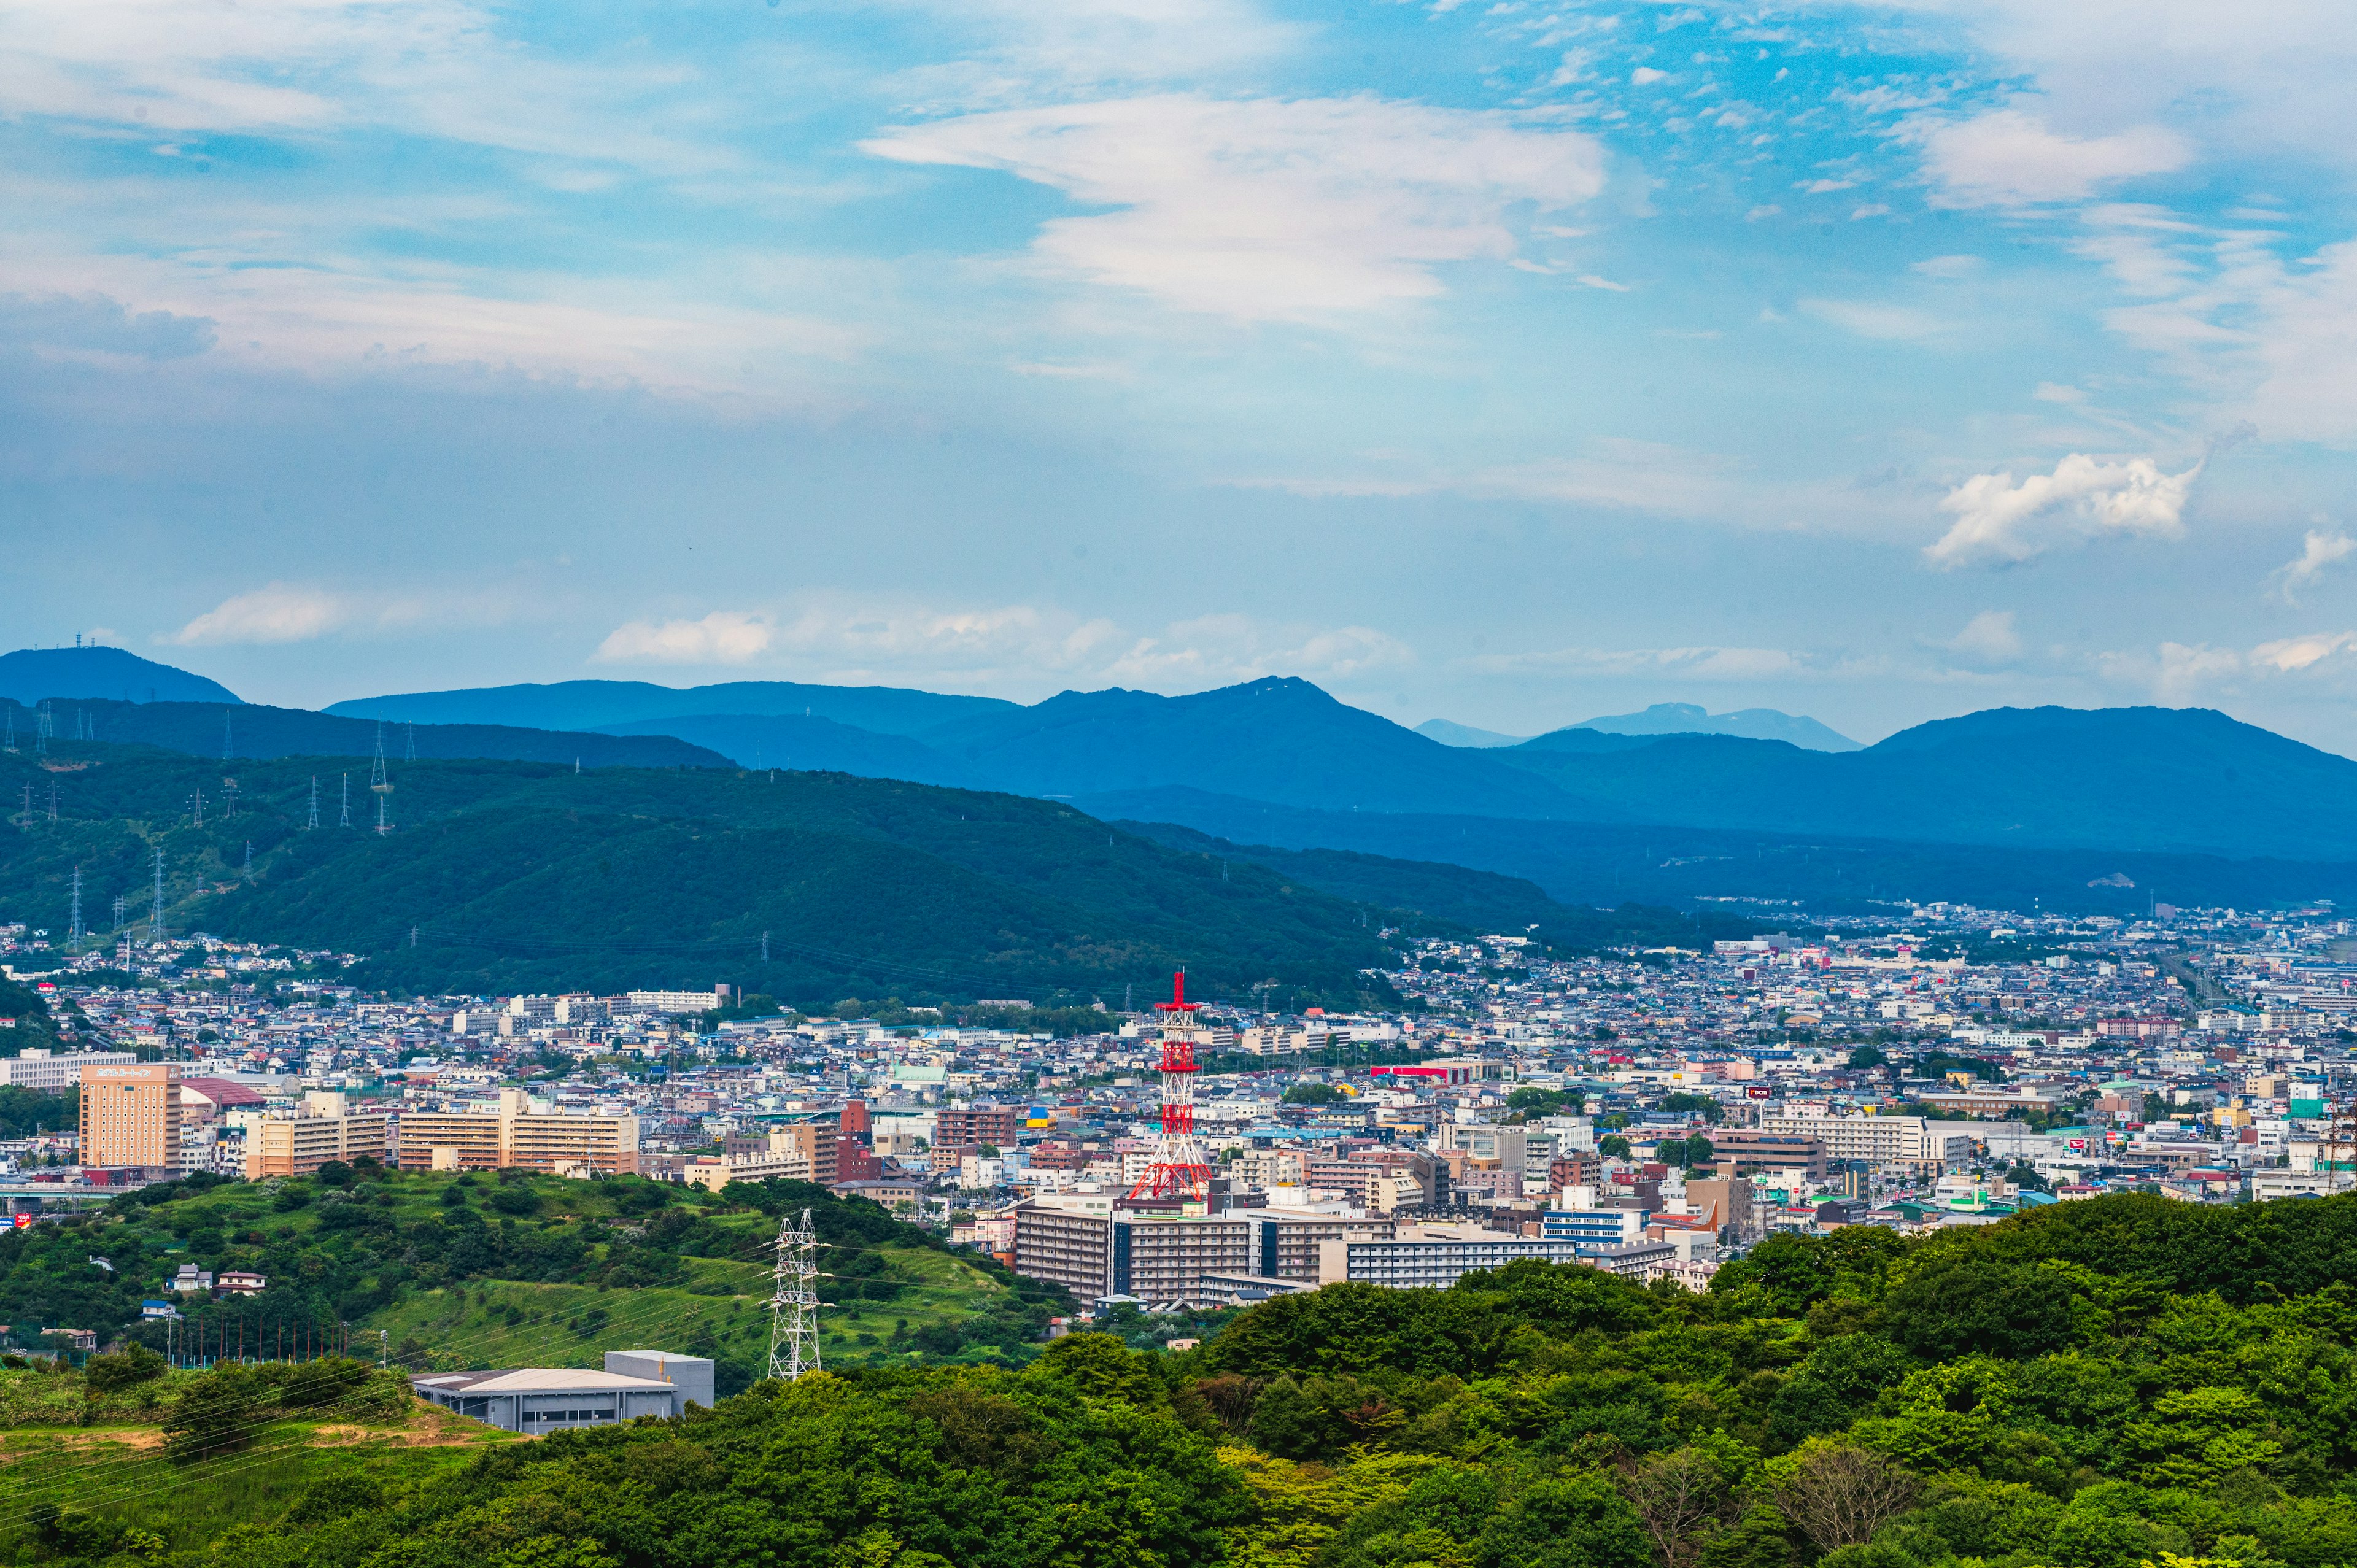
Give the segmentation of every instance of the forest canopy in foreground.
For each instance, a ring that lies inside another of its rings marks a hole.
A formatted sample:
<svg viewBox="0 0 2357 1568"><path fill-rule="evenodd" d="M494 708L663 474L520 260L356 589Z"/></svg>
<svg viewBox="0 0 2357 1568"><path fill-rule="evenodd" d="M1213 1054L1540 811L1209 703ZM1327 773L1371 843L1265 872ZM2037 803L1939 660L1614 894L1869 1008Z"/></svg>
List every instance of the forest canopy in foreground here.
<svg viewBox="0 0 2357 1568"><path fill-rule="evenodd" d="M26 1563L231 1563L259 1568L1009 1568L1237 1563L1257 1568L2321 1568L2357 1562L2356 1197L2216 1209L2129 1195L2046 1208L1987 1229L1910 1240L1874 1229L1768 1240L1697 1297L1577 1269L1523 1262L1430 1293L1340 1285L1250 1308L1194 1352L1142 1354L1103 1334L1062 1338L1028 1366L906 1367L767 1383L685 1420L564 1434L428 1468L372 1449L290 1454L283 1485L254 1487L243 1514L183 1529L167 1495L18 1519L1 1549ZM201 1484L210 1456L158 1478Z"/></svg>

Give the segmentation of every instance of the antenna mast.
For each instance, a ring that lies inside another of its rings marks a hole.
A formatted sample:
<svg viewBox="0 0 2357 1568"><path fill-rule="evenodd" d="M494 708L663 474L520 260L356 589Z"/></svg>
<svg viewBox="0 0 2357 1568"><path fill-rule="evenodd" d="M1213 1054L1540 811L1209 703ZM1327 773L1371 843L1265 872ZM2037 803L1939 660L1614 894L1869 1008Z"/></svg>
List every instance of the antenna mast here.
<svg viewBox="0 0 2357 1568"><path fill-rule="evenodd" d="M1184 999L1184 971L1174 974L1174 1000L1155 1005L1165 1016L1160 1070L1162 1090L1161 1127L1153 1165L1128 1194L1128 1200L1177 1198L1186 1201L1207 1200L1213 1173L1194 1133L1192 1079L1198 1069L1194 1059L1191 1014L1200 1006Z"/></svg>
<svg viewBox="0 0 2357 1568"><path fill-rule="evenodd" d="M822 1369L816 1291L816 1238L810 1209L804 1208L798 1222L781 1217L775 1246L778 1255L773 1272L772 1327L768 1376L790 1381Z"/></svg>

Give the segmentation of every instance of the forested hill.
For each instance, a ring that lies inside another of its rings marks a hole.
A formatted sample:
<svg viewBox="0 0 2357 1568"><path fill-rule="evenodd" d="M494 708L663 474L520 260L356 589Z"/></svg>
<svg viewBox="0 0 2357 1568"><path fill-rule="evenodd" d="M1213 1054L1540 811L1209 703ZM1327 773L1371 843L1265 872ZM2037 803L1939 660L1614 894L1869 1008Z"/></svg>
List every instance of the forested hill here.
<svg viewBox="0 0 2357 1568"><path fill-rule="evenodd" d="M352 780L350 828L342 827L341 775L301 758L210 762L135 747L59 741L46 757L0 755L0 801L34 801L30 822L0 836L10 916L64 932L72 870L81 868L85 915L102 936L117 894L139 920L150 903L153 851L163 849L170 927L365 954L369 984L427 992L737 985L810 1007L845 998L1089 1000L1155 995L1183 965L1206 996L1233 996L1275 979L1280 1001L1343 1004L1379 993L1361 971L1385 963L1384 913L1299 886L1262 866L1158 846L1050 801L824 774L608 768L454 759L394 765L389 794ZM320 775L317 830L307 828L314 779ZM393 831L372 832L381 800Z"/></svg>
<svg viewBox="0 0 2357 1568"><path fill-rule="evenodd" d="M426 1473L394 1446L198 1459L38 1522L23 1510L0 1547L26 1565L253 1563L285 1568L691 1568L743 1563L788 1568L2336 1568L2357 1561L2357 1197L2214 1208L2130 1195L2047 1208L1991 1227L1910 1240L1869 1226L1768 1240L1696 1294L1529 1261L1433 1291L1340 1284L1247 1308L1186 1353L1157 1353L1146 1326L1056 1339L1026 1366L877 1366L764 1383L683 1419L562 1433ZM164 1487L192 1487L274 1464L231 1508L176 1508ZM11 1466L20 1487L47 1474L38 1459Z"/></svg>

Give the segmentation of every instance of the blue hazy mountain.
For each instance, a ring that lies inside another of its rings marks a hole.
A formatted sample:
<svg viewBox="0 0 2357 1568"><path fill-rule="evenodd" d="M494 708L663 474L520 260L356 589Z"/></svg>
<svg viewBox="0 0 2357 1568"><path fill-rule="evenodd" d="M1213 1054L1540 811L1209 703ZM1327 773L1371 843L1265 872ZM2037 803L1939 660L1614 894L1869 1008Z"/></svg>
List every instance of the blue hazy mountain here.
<svg viewBox="0 0 2357 1568"><path fill-rule="evenodd" d="M1331 809L1383 811L1455 810L1509 816L1569 816L1584 810L1577 794L1482 754L1445 746L1373 714L1344 704L1307 681L1274 677L1178 698L1125 690L1061 693L1032 707L976 714L924 731L914 736L960 768L968 785L1035 795L1074 796L1178 783L1272 801Z"/></svg>
<svg viewBox="0 0 2357 1568"><path fill-rule="evenodd" d="M696 714L598 726L597 734L616 736L670 736L723 756L745 768L838 773L927 784L965 785L968 772L952 760L908 736L867 730L820 717L801 715Z"/></svg>
<svg viewBox="0 0 2357 1568"><path fill-rule="evenodd" d="M558 730L593 730L685 715L807 715L884 735L907 735L958 718L1002 711L1020 711L1017 704L996 699L886 687L847 687L781 682L740 682L674 689L648 682L585 680L390 695L339 702L326 708L330 714L409 722L504 725Z"/></svg>
<svg viewBox="0 0 2357 1568"><path fill-rule="evenodd" d="M30 706L47 699L109 699L129 703L164 702L236 703L240 700L228 689L207 678L112 647L86 647L18 650L0 656L0 697Z"/></svg>
<svg viewBox="0 0 2357 1568"><path fill-rule="evenodd" d="M297 757L371 758L381 736L386 757L395 765L405 759L496 759L598 768L727 768L726 757L670 736L628 736L484 725L386 724L308 711L248 704L89 701L58 714L57 734L62 738L82 734L101 743L146 746L198 757L251 758Z"/></svg>
<svg viewBox="0 0 2357 1568"><path fill-rule="evenodd" d="M1752 739L1784 741L1805 749L1830 752L1848 752L1861 749L1861 745L1813 718L1761 707L1712 714L1697 703L1654 703L1637 713L1590 718L1568 728L1626 736L1663 736L1674 734L1723 735Z"/></svg>
<svg viewBox="0 0 2357 1568"><path fill-rule="evenodd" d="M1512 736L1461 725L1448 720L1435 718L1415 726L1415 733L1450 746L1471 749L1485 749L1521 745L1530 737Z"/></svg>
<svg viewBox="0 0 2357 1568"><path fill-rule="evenodd" d="M910 692L748 682L689 692L612 682L444 695L456 709L520 691L549 711L721 695L799 693L883 709L893 734L823 714L704 713L598 720L600 728L646 739L666 735L741 766L820 770L1103 803L1143 791L1182 789L1299 811L1627 824L1935 843L2275 858L2306 863L2357 860L2357 764L2204 709L1999 709L1914 727L1864 749L1811 749L1789 741L1694 732L1633 736L1579 725L1510 747L1453 747L1339 701L1305 680L1272 678L1177 698L1134 691L1066 692L1033 706ZM1120 800L1125 817L1176 821L1241 842L1302 847L1239 822L1157 818L1138 801ZM1429 846L1357 843L1329 846L1421 860L1448 860ZM338 714L371 706L450 712L425 699L338 704ZM1712 716L1690 707L1652 714L1670 725ZM947 720L917 725L930 703L951 705ZM1493 857L1483 869L1534 875Z"/></svg>

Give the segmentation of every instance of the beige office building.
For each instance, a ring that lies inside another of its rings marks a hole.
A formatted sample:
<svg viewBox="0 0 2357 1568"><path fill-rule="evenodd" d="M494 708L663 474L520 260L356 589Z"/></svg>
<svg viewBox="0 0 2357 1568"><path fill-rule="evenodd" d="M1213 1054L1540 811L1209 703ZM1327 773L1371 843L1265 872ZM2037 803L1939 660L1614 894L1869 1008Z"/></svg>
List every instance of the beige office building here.
<svg viewBox="0 0 2357 1568"><path fill-rule="evenodd" d="M1862 1160L1879 1165L1905 1164L1936 1168L1972 1160L1973 1138L1921 1117L1870 1115L1786 1115L1762 1118L1760 1131L1770 1134L1813 1138L1823 1144L1829 1159Z"/></svg>
<svg viewBox="0 0 2357 1568"><path fill-rule="evenodd" d="M178 1064L166 1062L91 1064L82 1067L79 1108L79 1161L83 1167L176 1169L181 1151Z"/></svg>
<svg viewBox="0 0 2357 1568"><path fill-rule="evenodd" d="M307 1092L301 1112L249 1120L245 1130L244 1173L248 1179L308 1176L331 1161L348 1164L363 1155L383 1162L390 1158L391 1117L383 1113L353 1112L343 1094L326 1091Z"/></svg>
<svg viewBox="0 0 2357 1568"><path fill-rule="evenodd" d="M517 1168L551 1173L637 1174L638 1166L638 1119L533 1112L528 1094L518 1089L503 1089L495 1112L404 1112L398 1129L399 1162L404 1170L468 1170Z"/></svg>

